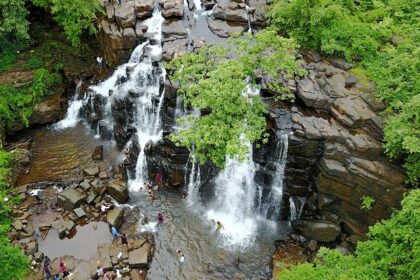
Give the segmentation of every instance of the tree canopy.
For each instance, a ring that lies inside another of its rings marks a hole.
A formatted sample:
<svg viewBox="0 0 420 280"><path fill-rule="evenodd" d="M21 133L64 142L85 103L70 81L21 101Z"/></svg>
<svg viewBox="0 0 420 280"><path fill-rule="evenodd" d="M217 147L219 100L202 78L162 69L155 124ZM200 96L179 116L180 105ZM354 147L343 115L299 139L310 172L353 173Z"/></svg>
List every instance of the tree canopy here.
<svg viewBox="0 0 420 280"><path fill-rule="evenodd" d="M226 44L219 46L208 46L201 48L198 52L189 54L176 58L169 63L168 68L173 70L172 79L180 83L179 93L184 99L187 105L201 112L201 116L191 115L180 118L178 122L182 128L171 135L171 139L181 146L194 147L193 152L201 163L210 161L220 168L224 166L226 156L244 158L248 153L248 142L252 143L262 138L266 125L264 115L266 108L260 97L255 80L259 74L268 74L278 78L283 73L286 80L305 73L293 50L297 47L293 40L279 37L274 30L266 30L257 34L253 37L249 35L229 40ZM287 88L279 83L274 83L269 86L279 93L279 99L292 99L293 95L289 93Z"/></svg>
<svg viewBox="0 0 420 280"><path fill-rule="evenodd" d="M417 163L420 156L418 149L414 149L408 142L420 143L419 123L403 124L403 119L407 119L408 111L412 114L414 120L418 95L420 91L419 75L420 71L420 22L418 16L418 0L369 0L359 1L337 0L274 0L270 13L272 26L280 32L293 38L304 48L309 48L317 50L329 55L341 55L350 61L357 62L365 76L374 82L379 98L388 103L388 107L384 115L386 120L385 137L385 144L386 151L391 158L404 159L409 178L410 184L418 184L420 179L420 169ZM402 126L403 136L396 125L397 121Z"/></svg>

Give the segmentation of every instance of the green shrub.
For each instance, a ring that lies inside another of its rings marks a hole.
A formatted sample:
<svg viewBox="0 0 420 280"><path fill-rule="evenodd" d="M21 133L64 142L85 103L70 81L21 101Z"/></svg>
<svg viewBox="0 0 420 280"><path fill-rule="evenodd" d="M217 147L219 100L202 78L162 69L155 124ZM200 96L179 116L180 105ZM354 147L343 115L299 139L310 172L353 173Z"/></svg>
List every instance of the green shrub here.
<svg viewBox="0 0 420 280"><path fill-rule="evenodd" d="M55 21L61 26L62 26L67 37L74 46L78 46L80 43L80 38L85 31L89 34L93 34L97 32L95 21L96 21L96 15L103 12L102 8L98 0L75 0L71 1L63 0L32 0L33 4L51 11L54 16Z"/></svg>
<svg viewBox="0 0 420 280"><path fill-rule="evenodd" d="M224 166L226 156L244 158L248 153L247 141L254 142L262 138L266 127L264 114L266 109L260 97L245 92L245 80L249 79L251 87L255 87L255 80L258 75L264 73L278 78L282 70L285 74L285 78L289 79L304 72L292 51L296 46L292 40L279 37L274 30L266 30L256 34L254 38L247 36L231 40L222 46L203 47L198 52L175 58L167 67L175 70L172 74L173 80L179 81L181 86L178 92L184 99L187 105L202 112L201 116L192 115L181 118L178 122L182 128L171 135L171 139L178 144L192 148L193 152L201 163L210 161L220 168ZM287 88L278 83L274 83L269 86L279 94L280 99L292 99L293 95L289 92Z"/></svg>
<svg viewBox="0 0 420 280"><path fill-rule="evenodd" d="M416 102L413 98L420 93L420 84L418 76L420 72L420 22L418 18L418 0L386 0L364 1L330 0L275 0L270 11L272 25L280 32L296 39L302 47L315 49L330 55L342 55L349 61L358 61L366 76L374 82L380 100L387 101L388 107L386 111L385 146L388 155L392 158L402 158L408 175L408 182L415 185L419 183L420 177L420 168L418 162L420 155L418 148L414 148L409 143L419 142L419 123L415 116L417 112ZM402 123L409 118L407 114L411 114L412 123Z"/></svg>
<svg viewBox="0 0 420 280"><path fill-rule="evenodd" d="M26 256L22 254L19 248L12 246L8 237L7 234L10 228L11 219L10 216L10 210L16 201L16 199L11 199L9 194L10 188L8 182L9 171L11 159L11 155L3 150L0 142L0 274L3 279L10 280L23 279L23 278L27 271L28 264L28 260ZM6 196L10 200L5 201Z"/></svg>
<svg viewBox="0 0 420 280"><path fill-rule="evenodd" d="M364 280L389 279L402 280L419 279L420 269L420 190L416 189L410 192L402 201L402 209L396 212L387 220L379 222L370 228L367 241L359 242L353 255L341 255L338 251L322 248L318 254L314 264L304 263L293 267L281 274L279 279L284 280L324 280L357 279Z"/></svg>
<svg viewBox="0 0 420 280"><path fill-rule="evenodd" d="M0 85L0 117L5 123L8 128L14 125L16 121L22 121L25 126L27 126L29 122L29 118L32 113L32 107L46 96L53 92L53 87L61 81L61 77L57 74L53 74L45 69L41 68L36 70L34 74L32 83L28 88L22 89L17 89L10 85Z"/></svg>
<svg viewBox="0 0 420 280"><path fill-rule="evenodd" d="M361 199L361 209L364 209L366 211L371 210L373 205L375 201L375 199L369 196L363 196Z"/></svg>

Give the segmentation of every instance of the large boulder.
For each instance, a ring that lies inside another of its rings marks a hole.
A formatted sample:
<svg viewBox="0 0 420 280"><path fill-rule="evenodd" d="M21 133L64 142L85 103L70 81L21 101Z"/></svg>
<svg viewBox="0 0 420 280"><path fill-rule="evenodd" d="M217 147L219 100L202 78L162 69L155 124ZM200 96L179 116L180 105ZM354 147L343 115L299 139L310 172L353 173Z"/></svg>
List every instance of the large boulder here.
<svg viewBox="0 0 420 280"><path fill-rule="evenodd" d="M76 208L80 207L81 204L86 202L86 195L82 193L75 189L67 189L62 192L58 194L57 202L59 207L63 208L69 211L71 211Z"/></svg>
<svg viewBox="0 0 420 280"><path fill-rule="evenodd" d="M117 179L110 182L107 187L106 192L112 197L119 203L125 203L128 199L128 190L126 182L121 179Z"/></svg>
<svg viewBox="0 0 420 280"><path fill-rule="evenodd" d="M188 33L182 21L165 21L162 26L162 33L164 41L171 41L181 39L183 39L187 37Z"/></svg>
<svg viewBox="0 0 420 280"><path fill-rule="evenodd" d="M226 38L235 33L242 33L247 29L247 25L243 24L232 24L226 21L218 19L216 19L212 17L207 17L207 22L209 27L211 31L220 37L225 38Z"/></svg>
<svg viewBox="0 0 420 280"><path fill-rule="evenodd" d="M237 22L248 23L248 15L245 7L246 7L244 3L239 3L232 1L231 2L223 3L218 3L214 9L213 14L214 17L225 21Z"/></svg>
<svg viewBox="0 0 420 280"><path fill-rule="evenodd" d="M115 207L117 208L114 208L107 213L107 222L112 226L116 227L116 228L120 227L123 221L124 213L124 208L120 207Z"/></svg>
<svg viewBox="0 0 420 280"><path fill-rule="evenodd" d="M134 7L134 1L126 1L128 2L124 2L124 4L120 5L115 5L115 18L119 26L119 27L123 28L130 27L134 27L136 22L136 15Z"/></svg>
<svg viewBox="0 0 420 280"><path fill-rule="evenodd" d="M324 242L331 242L336 240L339 235L341 231L340 226L330 221L326 220L306 220L303 219L299 220L295 220L290 223L294 231L308 239Z"/></svg>
<svg viewBox="0 0 420 280"><path fill-rule="evenodd" d="M160 0L160 4L162 8L162 16L166 18L175 17L182 17L184 13L184 9L183 0Z"/></svg>
<svg viewBox="0 0 420 280"><path fill-rule="evenodd" d="M148 268L148 257L149 251L151 246L150 243L146 242L140 248L129 251L129 256L128 260L130 269L131 268Z"/></svg>
<svg viewBox="0 0 420 280"><path fill-rule="evenodd" d="M135 0L134 6L136 15L138 19L143 19L148 17L152 15L154 8L154 4L153 0Z"/></svg>

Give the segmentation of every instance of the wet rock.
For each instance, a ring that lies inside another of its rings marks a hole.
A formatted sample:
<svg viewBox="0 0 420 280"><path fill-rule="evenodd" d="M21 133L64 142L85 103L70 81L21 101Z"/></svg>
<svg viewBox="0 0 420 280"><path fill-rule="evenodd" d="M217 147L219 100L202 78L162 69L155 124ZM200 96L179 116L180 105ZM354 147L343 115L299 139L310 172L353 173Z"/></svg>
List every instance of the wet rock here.
<svg viewBox="0 0 420 280"><path fill-rule="evenodd" d="M94 176L98 175L100 171L99 168L100 167L95 166L97 167L92 167L86 168L83 170L84 174L88 176Z"/></svg>
<svg viewBox="0 0 420 280"><path fill-rule="evenodd" d="M129 251L129 257L128 259L130 268L148 268L148 256L150 248L150 243L145 243L140 248Z"/></svg>
<svg viewBox="0 0 420 280"><path fill-rule="evenodd" d="M34 254L34 258L36 262L42 262L44 258L44 254L41 252L37 252Z"/></svg>
<svg viewBox="0 0 420 280"><path fill-rule="evenodd" d="M153 0L135 0L134 5L135 12L138 19L143 19L151 16L153 12L154 8L154 5Z"/></svg>
<svg viewBox="0 0 420 280"><path fill-rule="evenodd" d="M27 255L31 255L35 254L38 250L38 245L36 241L33 241L29 242L26 246L25 252Z"/></svg>
<svg viewBox="0 0 420 280"><path fill-rule="evenodd" d="M217 1L215 0L202 0L201 3L202 1L202 6L203 6L205 10L209 10L213 9L213 8L217 3Z"/></svg>
<svg viewBox="0 0 420 280"><path fill-rule="evenodd" d="M263 27L267 26L268 16L267 18L268 13L268 9L267 2L263 0L249 0L250 11L251 15L251 22L252 26ZM251 14L251 9L253 9L253 10Z"/></svg>
<svg viewBox="0 0 420 280"><path fill-rule="evenodd" d="M182 39L186 38L188 33L185 27L182 22L183 21L169 21L167 20L163 23L162 28L162 33L164 42Z"/></svg>
<svg viewBox="0 0 420 280"><path fill-rule="evenodd" d="M76 208L80 207L81 204L86 202L86 197L87 196L75 189L67 189L62 192L58 194L57 202L58 206L67 210L67 211L71 211Z"/></svg>
<svg viewBox="0 0 420 280"><path fill-rule="evenodd" d="M166 18L175 17L182 17L184 13L183 1L181 0L161 0L160 3L160 4L162 8L162 16Z"/></svg>
<svg viewBox="0 0 420 280"><path fill-rule="evenodd" d="M315 252L317 249L317 241L315 240L310 240L307 246L312 252Z"/></svg>
<svg viewBox="0 0 420 280"><path fill-rule="evenodd" d="M103 180L108 178L108 173L105 171L101 171L99 174L99 178Z"/></svg>
<svg viewBox="0 0 420 280"><path fill-rule="evenodd" d="M237 22L248 23L248 16L247 12L243 3L237 3L233 1L230 1L230 2L223 3L225 2L218 3L218 5L214 8L213 15L216 19L218 19L226 21Z"/></svg>
<svg viewBox="0 0 420 280"><path fill-rule="evenodd" d="M107 214L107 222L111 225L116 227L117 228L121 226L123 220L124 212L124 208L118 207L111 209Z"/></svg>
<svg viewBox="0 0 420 280"><path fill-rule="evenodd" d="M82 181L79 185L84 191L86 191L90 189L91 187L90 180L86 179Z"/></svg>
<svg viewBox="0 0 420 280"><path fill-rule="evenodd" d="M291 222L292 227L294 231L300 234L306 238L318 241L325 242L330 242L335 241L339 234L340 234L341 230L340 226L330 221L326 220L305 220L301 219L299 220L295 220Z"/></svg>
<svg viewBox="0 0 420 280"><path fill-rule="evenodd" d="M31 125L42 124L46 124L55 122L63 118L66 110L66 106L62 104L66 104L66 99L64 96L64 89L60 86L58 86L55 91L55 94L50 95L44 98L44 100L34 105L33 111L29 119L29 124Z"/></svg>
<svg viewBox="0 0 420 280"><path fill-rule="evenodd" d="M134 27L136 22L136 16L134 8L134 1L128 1L121 5L115 5L115 18L118 24L121 28L132 27Z"/></svg>
<svg viewBox="0 0 420 280"><path fill-rule="evenodd" d="M346 78L345 83L345 87L347 88L351 87L355 85L357 81L357 79L355 75L348 75Z"/></svg>
<svg viewBox="0 0 420 280"><path fill-rule="evenodd" d="M72 211L76 214L76 215L78 218L82 218L86 216L86 212L81 208L77 208Z"/></svg>
<svg viewBox="0 0 420 280"><path fill-rule="evenodd" d="M169 61L176 57L184 55L186 52L186 47L188 43L188 39L180 39L178 40L168 41L164 43L163 48L162 56L164 61Z"/></svg>
<svg viewBox="0 0 420 280"><path fill-rule="evenodd" d="M14 222L13 220L12 226L15 230L19 231L23 230L23 225L21 220L15 220Z"/></svg>
<svg viewBox="0 0 420 280"><path fill-rule="evenodd" d="M353 65L347 62L344 58L338 57L328 57L328 61L334 66L343 70L350 70L353 66Z"/></svg>
<svg viewBox="0 0 420 280"><path fill-rule="evenodd" d="M120 179L116 179L118 180L111 181L108 185L106 191L109 195L115 199L118 203L125 203L128 199L128 190L126 182Z"/></svg>
<svg viewBox="0 0 420 280"><path fill-rule="evenodd" d="M211 17L207 17L207 22L210 29L213 32L217 35L223 38L226 38L235 33L240 33L244 32L247 28L247 26L242 24L236 24L227 22L223 20L215 19Z"/></svg>

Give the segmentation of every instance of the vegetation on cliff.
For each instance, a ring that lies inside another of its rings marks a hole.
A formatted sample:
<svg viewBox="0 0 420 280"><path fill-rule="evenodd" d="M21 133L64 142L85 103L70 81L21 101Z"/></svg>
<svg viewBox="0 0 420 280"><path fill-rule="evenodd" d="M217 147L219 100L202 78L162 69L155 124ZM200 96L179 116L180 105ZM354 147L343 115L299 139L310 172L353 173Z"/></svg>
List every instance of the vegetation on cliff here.
<svg viewBox="0 0 420 280"><path fill-rule="evenodd" d="M385 130L385 146L387 154L391 157L397 159L404 158L410 184L418 184L420 179L420 152L418 143L420 143L420 122L418 102L418 96L420 92L420 85L418 81L418 74L420 70L420 22L418 18L418 1L412 0L373 0L362 1L332 0L275 0L271 9L271 25L277 28L279 32L295 39L304 48L316 49L326 54L344 56L347 60L358 63L368 78L374 82L380 98L388 103L388 108L385 113L387 122Z"/></svg>
<svg viewBox="0 0 420 280"><path fill-rule="evenodd" d="M243 37L229 40L225 45L205 47L201 48L198 52L175 58L168 66L169 69L177 69L172 74L173 80L181 83L178 92L184 99L186 105L201 112L201 117L194 114L179 119L178 122L182 128L170 136L177 144L193 148L193 152L201 163L211 161L218 167L223 168L226 156L244 158L248 153L247 141L252 143L262 138L266 127L264 115L266 108L258 94L254 92L256 87L255 79L264 75L277 76L282 70L285 81L305 73L292 50L298 46L290 39L279 37L274 30L265 30L252 37L248 35ZM279 93L278 98L291 100L293 96L283 84L277 82L269 85L271 89Z"/></svg>
<svg viewBox="0 0 420 280"><path fill-rule="evenodd" d="M22 279L26 272L28 267L28 260L26 256L22 254L19 248L12 246L7 235L11 225L10 211L12 206L17 202L17 199L9 196L10 188L8 182L8 178L10 170L10 164L12 160L12 155L3 150L0 143L0 274L2 278L7 280L18 279Z"/></svg>
<svg viewBox="0 0 420 280"><path fill-rule="evenodd" d="M309 279L313 280L346 279L395 279L400 280L417 279L420 274L420 211L419 207L420 203L420 189L414 189L402 200L402 209L394 213L390 219L378 223L371 227L368 234L369 238L366 242L358 242L355 254L343 255L339 251L322 248L320 249L314 264L310 263L300 264L281 274L280 280L302 280Z"/></svg>
<svg viewBox="0 0 420 280"><path fill-rule="evenodd" d="M34 74L30 86L22 88L16 88L11 85L0 85L0 120L9 128L14 125L17 121L21 121L26 127L28 124L30 115L32 114L33 106L52 92L55 85L56 85L61 81L61 77L57 74L52 73L43 68L38 68Z"/></svg>

